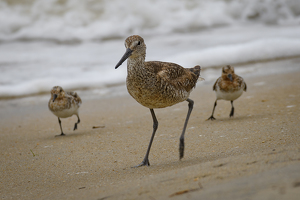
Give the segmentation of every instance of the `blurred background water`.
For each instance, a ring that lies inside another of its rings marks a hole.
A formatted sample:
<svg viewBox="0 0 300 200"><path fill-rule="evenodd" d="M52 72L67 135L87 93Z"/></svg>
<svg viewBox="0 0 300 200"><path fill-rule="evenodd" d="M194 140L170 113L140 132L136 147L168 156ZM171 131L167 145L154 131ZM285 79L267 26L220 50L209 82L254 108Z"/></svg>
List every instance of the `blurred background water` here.
<svg viewBox="0 0 300 200"><path fill-rule="evenodd" d="M92 91L97 95L107 95L108 91L119 93L127 89L117 90L113 88L123 87L126 79L126 63L116 70L115 66L125 51L124 40L130 35L137 34L143 36L148 47L146 60L155 60L175 62L185 67L192 67L199 64L204 70L203 77L207 80L212 80L220 75L220 70L213 70L217 67L229 64L237 64L295 57L300 55L300 0L294 0L190 0L60 0L0 0L0 99L15 98L31 95L48 93L53 86L59 85L68 90L87 90Z"/></svg>

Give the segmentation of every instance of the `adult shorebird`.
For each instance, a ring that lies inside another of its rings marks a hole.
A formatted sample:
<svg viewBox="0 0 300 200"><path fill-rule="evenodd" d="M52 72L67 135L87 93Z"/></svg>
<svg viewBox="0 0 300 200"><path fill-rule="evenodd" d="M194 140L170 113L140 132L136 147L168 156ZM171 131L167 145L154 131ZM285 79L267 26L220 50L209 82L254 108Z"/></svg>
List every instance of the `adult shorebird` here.
<svg viewBox="0 0 300 200"><path fill-rule="evenodd" d="M63 132L60 118L67 118L73 116L71 115L76 115L78 119L74 126L74 130L78 129L77 128L77 124L81 122L79 117L78 110L82 102L80 98L77 94L76 92L66 92L59 86L54 86L51 91L51 98L50 98L48 103L48 107L51 112L58 117L58 121L60 126L61 132L60 136L64 136L65 135Z"/></svg>
<svg viewBox="0 0 300 200"><path fill-rule="evenodd" d="M222 68L222 76L217 79L213 87L213 91L214 90L216 94L216 98L213 109L212 114L207 120L216 120L213 116L215 109L217 105L217 100L224 100L231 101L231 104L232 108L229 116L232 117L234 116L234 112L233 101L240 97L242 95L243 91L247 91L247 86L245 82L242 77L239 76L234 73L234 69L232 66L228 65Z"/></svg>
<svg viewBox="0 0 300 200"><path fill-rule="evenodd" d="M184 152L184 136L187 124L192 111L194 102L188 98L192 90L196 85L201 70L200 66L196 66L193 68L184 68L177 64L173 63L154 61L145 62L146 50L146 46L143 38L137 35L134 35L127 38L125 41L126 52L116 66L116 70L127 58L127 80L126 78L127 89L130 95L140 104L150 109L153 121L153 130L146 154L142 162L135 167L150 165L148 156L149 156L150 149L158 126L158 122L153 109L158 108L164 108L178 103L184 101L188 101L188 111L181 136L180 135L179 155L180 159L183 158Z"/></svg>

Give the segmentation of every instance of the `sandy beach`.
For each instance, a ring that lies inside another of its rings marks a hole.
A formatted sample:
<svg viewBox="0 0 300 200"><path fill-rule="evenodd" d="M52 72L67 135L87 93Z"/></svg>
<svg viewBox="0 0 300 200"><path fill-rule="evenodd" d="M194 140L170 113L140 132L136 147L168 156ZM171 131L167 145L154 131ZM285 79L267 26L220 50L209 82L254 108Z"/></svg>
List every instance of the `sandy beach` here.
<svg viewBox="0 0 300 200"><path fill-rule="evenodd" d="M15 103L8 101L0 105L0 174L0 199L153 199L299 199L300 194L300 90L300 58L294 58L288 62L298 66L298 70L284 71L285 61L274 61L260 65L271 65L284 69L272 74L264 73L244 77L249 90L234 102L235 114L234 118L229 118L230 102L218 101L215 113L216 121L205 121L211 114L215 97L212 87L213 81L199 82L190 97L195 103L186 133L184 158L180 161L178 149L179 139L188 108L188 103L184 102L168 108L155 110L159 125L149 157L151 167L130 168L141 162L146 152L152 130L152 120L150 110L138 104L129 94L98 99L92 99L82 96L83 102L80 112L81 122L76 131L71 130L77 120L75 116L61 121L66 137L55 137L60 131L57 119L48 109L47 102L37 102L33 100L25 103ZM261 69L272 71L271 67ZM95 126L104 126L104 128L92 128Z"/></svg>

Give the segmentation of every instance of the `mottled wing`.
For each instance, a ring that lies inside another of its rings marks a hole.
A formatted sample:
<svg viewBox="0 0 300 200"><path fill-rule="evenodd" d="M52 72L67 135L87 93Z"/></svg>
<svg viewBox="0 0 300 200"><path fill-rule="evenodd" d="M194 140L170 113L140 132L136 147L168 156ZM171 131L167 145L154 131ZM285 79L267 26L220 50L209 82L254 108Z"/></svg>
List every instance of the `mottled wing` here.
<svg viewBox="0 0 300 200"><path fill-rule="evenodd" d="M247 86L245 82L244 83L244 89L245 93L247 90Z"/></svg>
<svg viewBox="0 0 300 200"><path fill-rule="evenodd" d="M240 87L241 89L242 87L245 92L247 90L247 86L243 78L237 75L237 80Z"/></svg>
<svg viewBox="0 0 300 200"><path fill-rule="evenodd" d="M51 112L52 111L51 104L52 99L50 98L48 102L48 108Z"/></svg>
<svg viewBox="0 0 300 200"><path fill-rule="evenodd" d="M168 84L173 87L181 90L183 89L188 92L195 86L200 73L200 66L198 71L197 66L196 68L191 70L192 69L186 69L179 65L174 63L162 62L156 61L152 61L150 62L146 62L144 67L149 69L148 70L153 72L157 76L157 80Z"/></svg>
<svg viewBox="0 0 300 200"><path fill-rule="evenodd" d="M221 77L219 77L216 81L213 86L213 91L216 91L218 89L216 88L218 83L221 79Z"/></svg>
<svg viewBox="0 0 300 200"><path fill-rule="evenodd" d="M82 102L81 98L79 96L76 92L66 92L66 94L70 96L70 98L74 99L75 102L80 105Z"/></svg>
<svg viewBox="0 0 300 200"><path fill-rule="evenodd" d="M187 68L192 72L198 77L200 76L201 67L198 65L193 68Z"/></svg>

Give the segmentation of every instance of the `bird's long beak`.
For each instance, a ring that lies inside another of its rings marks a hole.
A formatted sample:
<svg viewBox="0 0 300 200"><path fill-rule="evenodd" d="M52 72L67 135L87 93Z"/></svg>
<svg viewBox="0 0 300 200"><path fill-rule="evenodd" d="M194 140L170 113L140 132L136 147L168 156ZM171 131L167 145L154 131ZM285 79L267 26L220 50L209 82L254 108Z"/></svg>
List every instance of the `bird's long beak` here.
<svg viewBox="0 0 300 200"><path fill-rule="evenodd" d="M229 81L233 82L232 74L228 74L227 77L231 80Z"/></svg>
<svg viewBox="0 0 300 200"><path fill-rule="evenodd" d="M120 60L115 67L116 70L129 56L131 56L132 52L134 51L129 48L127 48L125 53L121 59Z"/></svg>
<svg viewBox="0 0 300 200"><path fill-rule="evenodd" d="M57 97L57 94L54 94L53 97L53 103Z"/></svg>

